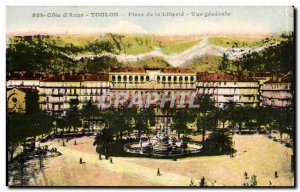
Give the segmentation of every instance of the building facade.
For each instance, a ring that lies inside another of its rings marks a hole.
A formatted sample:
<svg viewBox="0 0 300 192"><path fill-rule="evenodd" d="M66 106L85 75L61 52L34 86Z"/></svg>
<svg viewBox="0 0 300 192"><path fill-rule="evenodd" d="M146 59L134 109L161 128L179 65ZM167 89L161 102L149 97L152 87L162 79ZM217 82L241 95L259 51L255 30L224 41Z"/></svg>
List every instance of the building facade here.
<svg viewBox="0 0 300 192"><path fill-rule="evenodd" d="M142 102L144 105L146 102L147 95L152 95L152 93L158 93L159 97L158 104L165 94L167 98L174 96L174 106L178 105L180 101L180 96L184 92L186 96L184 104L186 105L191 96L194 91L195 93L196 74L190 70L184 69L162 69L128 68L117 68L119 69L112 70L109 75L112 85L111 90L112 94L111 101L112 105L114 106L116 100L116 96L122 93L125 95L129 95L129 101L137 94L141 94ZM158 106L154 104L155 108Z"/></svg>
<svg viewBox="0 0 300 192"><path fill-rule="evenodd" d="M259 81L253 77L247 77L237 74L219 74L204 72L197 74L197 82L196 87L198 95L209 95L216 104L216 106L220 107L224 107L224 105L230 101L232 101L238 104L248 106L259 106Z"/></svg>
<svg viewBox="0 0 300 192"><path fill-rule="evenodd" d="M22 89L30 89L38 91L39 95L39 104L41 109L46 112L53 114L63 115L70 106L71 101L77 103L80 109L86 102L90 101L99 106L100 110L106 107L101 104L105 103L112 107L120 107L122 103L115 104L119 94L128 95L129 102L136 94L140 94L142 99L142 103L146 104L147 96L153 93L159 94L158 103L162 100L163 96L167 98L175 95L173 106L175 107L183 101L185 106L189 105L192 96L209 95L218 107L222 107L230 101L236 102L238 104L248 106L257 106L261 105L265 106L288 107L292 105L292 92L291 83L284 79L280 78L261 81L253 77L247 77L237 74L218 74L205 72L197 74L190 70L186 69L135 68L134 68L116 68L107 73L85 73L81 74L72 72L45 76L40 73L22 73L8 74L7 81L7 97L10 111L13 105L12 97L12 89L21 96L22 92L26 94ZM159 108L158 104L153 103L152 107ZM182 94L186 95L182 100ZM123 103L124 105L129 103Z"/></svg>
<svg viewBox="0 0 300 192"><path fill-rule="evenodd" d="M278 75L272 77L269 81L265 82L261 87L261 104L262 106L266 106L284 108L289 108L293 107L293 90L291 82L288 76Z"/></svg>

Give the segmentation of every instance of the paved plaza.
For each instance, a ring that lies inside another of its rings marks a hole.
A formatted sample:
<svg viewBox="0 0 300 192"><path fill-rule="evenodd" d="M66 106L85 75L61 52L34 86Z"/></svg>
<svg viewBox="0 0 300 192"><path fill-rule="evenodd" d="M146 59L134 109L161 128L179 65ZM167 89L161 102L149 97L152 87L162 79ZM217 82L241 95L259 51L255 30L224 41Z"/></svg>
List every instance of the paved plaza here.
<svg viewBox="0 0 300 192"><path fill-rule="evenodd" d="M247 172L250 178L254 173L257 177L257 186L269 186L271 181L272 186L293 186L294 181L293 172L291 172L291 158L292 150L277 142L275 142L262 135L235 135L233 138L237 152L232 159L229 155L215 156L203 156L183 158L176 161L169 159L160 159L129 157L113 157L112 165L109 160L99 160L93 144L93 137L83 137L76 140L78 145L74 145L74 140L69 141L64 148L57 140L44 144L50 147L56 147L63 155L45 160L45 168L37 177L30 180L30 185L39 186L189 186L192 179L196 186L199 186L200 179L204 176L208 186L211 186L213 182L215 186L241 186L245 182L249 183L250 179L245 179L244 173ZM160 168L161 176L157 176L157 169ZM82 158L84 163L79 165L79 158ZM276 170L278 173L278 178L273 177Z"/></svg>

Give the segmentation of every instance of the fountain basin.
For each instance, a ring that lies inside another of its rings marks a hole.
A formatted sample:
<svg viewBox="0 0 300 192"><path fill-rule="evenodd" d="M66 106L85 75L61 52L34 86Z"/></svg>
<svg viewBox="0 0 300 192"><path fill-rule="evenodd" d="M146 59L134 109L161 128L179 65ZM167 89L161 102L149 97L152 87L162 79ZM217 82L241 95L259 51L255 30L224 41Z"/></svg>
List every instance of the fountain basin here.
<svg viewBox="0 0 300 192"><path fill-rule="evenodd" d="M142 142L142 146L141 148L141 143L137 142L133 143L129 143L125 145L124 146L124 150L129 153L139 154L141 155L153 157L177 157L189 155L197 154L201 152L203 147L201 144L190 142L184 143L186 144L186 148L182 148L182 142L177 142L171 146L170 142L169 145L158 145L156 148L155 145L149 145L149 142Z"/></svg>

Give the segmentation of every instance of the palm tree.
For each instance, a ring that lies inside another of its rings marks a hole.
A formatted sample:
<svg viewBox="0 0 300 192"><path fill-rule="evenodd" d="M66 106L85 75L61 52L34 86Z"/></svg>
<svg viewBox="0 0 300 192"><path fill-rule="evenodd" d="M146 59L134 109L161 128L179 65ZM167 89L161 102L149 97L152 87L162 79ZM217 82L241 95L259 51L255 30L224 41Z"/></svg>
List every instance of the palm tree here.
<svg viewBox="0 0 300 192"><path fill-rule="evenodd" d="M228 130L226 129L218 129L216 130L215 130L209 135L208 140L214 144L215 149L219 152L229 149L231 149L232 145L232 136Z"/></svg>
<svg viewBox="0 0 300 192"><path fill-rule="evenodd" d="M109 112L109 117L107 118L109 122L109 128L111 133L115 135L117 140L123 139L122 138L124 131L129 131L131 128L132 118L133 120L132 114L129 109L123 108L121 109L116 109L112 111Z"/></svg>
<svg viewBox="0 0 300 192"><path fill-rule="evenodd" d="M106 128L101 129L97 134L94 141L93 146L96 146L96 151L99 155L99 159L101 159L101 155L103 151L104 152L105 158L108 159L108 147L109 143L113 141L112 136L112 134L110 132L109 127L104 127Z"/></svg>

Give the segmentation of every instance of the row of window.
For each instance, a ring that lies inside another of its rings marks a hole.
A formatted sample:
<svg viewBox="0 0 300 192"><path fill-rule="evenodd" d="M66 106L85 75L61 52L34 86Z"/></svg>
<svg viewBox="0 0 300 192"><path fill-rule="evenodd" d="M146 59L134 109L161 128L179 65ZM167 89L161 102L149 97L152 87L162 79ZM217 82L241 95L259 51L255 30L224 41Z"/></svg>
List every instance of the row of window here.
<svg viewBox="0 0 300 192"><path fill-rule="evenodd" d="M115 81L132 82L133 80L135 81L139 81L143 82L151 80L149 76L131 76L131 75L127 77L128 76L123 76L123 77L120 75L117 76L113 75L112 77L112 81L115 82ZM172 76L157 76L156 80L158 81L156 82L162 82L169 81L178 82L176 81L182 82L183 80L187 82L189 80L188 76L173 76L173 79ZM190 76L190 81L192 82L196 79L192 76Z"/></svg>

